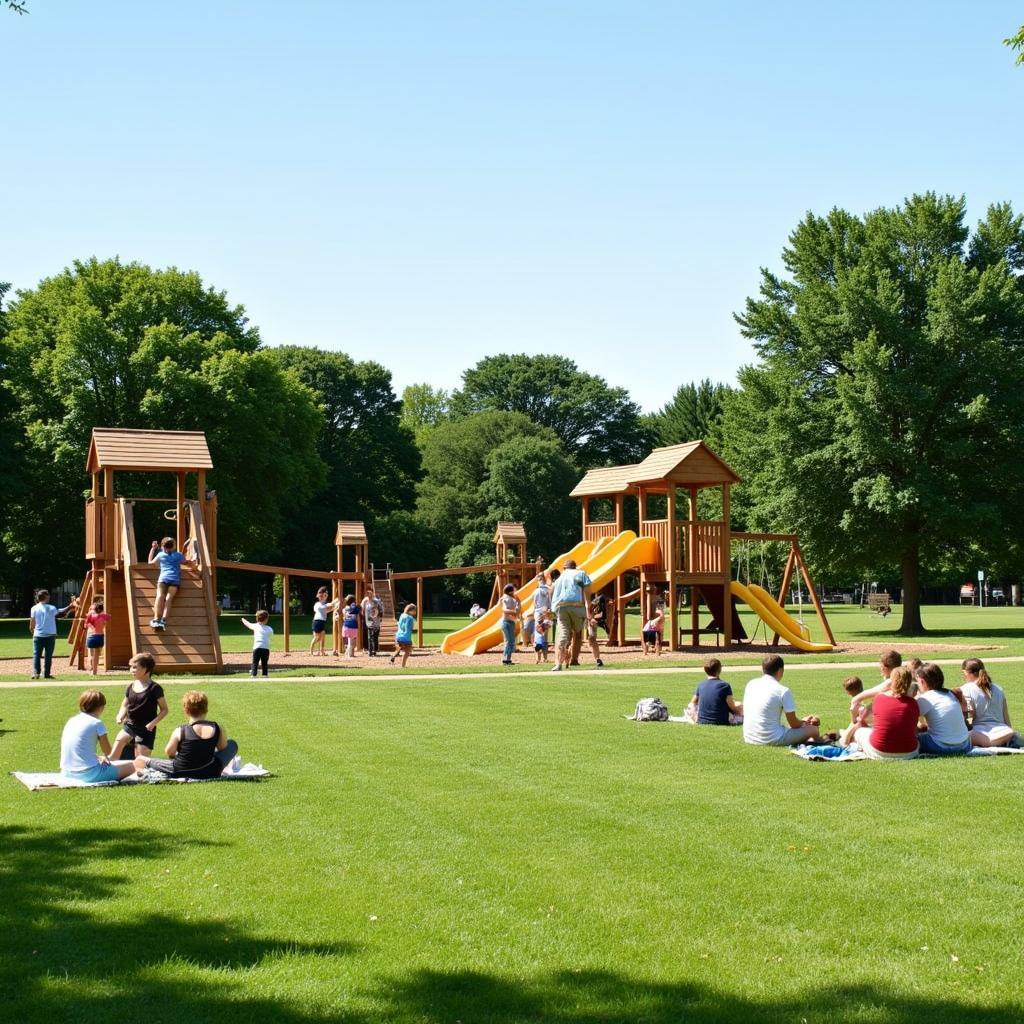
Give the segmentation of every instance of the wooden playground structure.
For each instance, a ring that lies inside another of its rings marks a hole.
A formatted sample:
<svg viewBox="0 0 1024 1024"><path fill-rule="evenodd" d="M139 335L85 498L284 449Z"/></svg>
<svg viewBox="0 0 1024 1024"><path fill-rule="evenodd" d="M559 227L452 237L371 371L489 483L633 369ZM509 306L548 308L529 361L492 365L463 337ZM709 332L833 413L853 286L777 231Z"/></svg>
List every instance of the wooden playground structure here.
<svg viewBox="0 0 1024 1024"><path fill-rule="evenodd" d="M790 546L777 601L783 607L795 572L799 571L831 647L836 643L795 534L732 532L730 518L730 489L741 481L736 473L701 440L655 449L640 463L588 471L570 494L582 500L582 540L602 543L626 530L625 513L626 497L636 498L639 535L656 538L658 557L654 563L638 566L640 589L625 593L621 574L615 580L615 601L619 609L652 589L666 591L667 646L672 652L683 646L681 636L687 632L692 646L699 647L701 635L715 634L726 648L747 638L737 610L731 558L732 542L785 542ZM714 519L700 519L699 510L701 491L717 492L707 504L720 511ZM680 627L680 590L689 589L689 627ZM600 498L612 514L598 521L591 516L592 503ZM625 643L625 615L618 614L619 643ZM711 612L711 621L701 626L701 603ZM780 632L773 632L772 645L779 644ZM654 498L660 499L660 509L651 509ZM641 606L644 618L649 614L646 601Z"/></svg>
<svg viewBox="0 0 1024 1024"><path fill-rule="evenodd" d="M93 485L85 504L85 558L90 562L70 636L72 666L84 668L86 631L84 618L93 599L102 598L110 615L101 662L104 672L123 667L140 650L154 654L160 672L222 672L224 663L218 626L217 573L222 569L281 577L284 653L290 650L291 589L293 578L329 581L333 598L341 598L346 588L360 602L371 585L384 606L380 650L393 649L398 607L396 584L414 583L416 604L422 613L424 581L431 578L493 573L492 613L507 582L528 594L545 563L527 558L527 535L522 523L499 521L494 535L495 562L481 565L396 572L370 562L367 533L361 521L338 521L335 536L336 561L332 570L315 570L220 559L217 552L217 496L205 486L213 464L203 432L94 428L86 465ZM795 645L808 644L806 629L796 627L782 608L795 573L799 572L830 645L836 644L795 534L732 533L730 522L730 488L740 482L736 473L701 441L655 449L639 464L589 470L570 494L582 501L582 541L551 564L563 564L571 557L596 566L595 589L612 588L616 615L614 643L627 643L625 607L638 600L645 618L656 594L664 596L669 650L679 650L687 633L694 648L710 633L726 647L747 639L736 608L737 595L774 629L773 646L783 637ZM195 561L182 567L182 580L166 630L150 627L159 566L149 564L136 543L136 507L148 503L160 507L179 548ZM732 578L732 542L788 542L789 551L777 600L751 583L749 589ZM142 497L118 493L118 474L164 474L173 479L174 496ZM481 633L487 622L458 631L476 639L457 652L478 653L493 646ZM637 501L637 534L626 528L627 498ZM701 491L715 492L703 505L719 510L714 518L700 519ZM689 593L689 625L680 624L681 596ZM639 575L639 588L625 591L626 573ZM423 648L423 614L417 615L417 646ZM604 519L593 516L595 501L607 508ZM340 621L334 618L335 650L340 646ZM710 611L711 621L701 625L701 604Z"/></svg>

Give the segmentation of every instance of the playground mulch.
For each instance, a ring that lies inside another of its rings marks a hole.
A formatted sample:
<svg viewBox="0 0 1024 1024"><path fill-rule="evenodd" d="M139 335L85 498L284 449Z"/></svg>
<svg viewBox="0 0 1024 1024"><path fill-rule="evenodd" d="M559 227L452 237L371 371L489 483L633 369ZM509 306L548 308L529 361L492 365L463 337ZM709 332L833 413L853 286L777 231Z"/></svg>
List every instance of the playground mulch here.
<svg viewBox="0 0 1024 1024"><path fill-rule="evenodd" d="M287 655L276 649L271 656L271 669L321 669L336 668L346 671L363 668L377 672L400 671L396 665L392 670L388 663L389 654L381 654L373 659L361 653L354 658L310 656L306 650L294 651ZM501 670L501 649L467 658L463 656L442 654L437 647L413 651L408 662L408 667L459 670L471 665ZM602 646L602 660L610 667L638 663L653 664L682 657L705 657L724 652L708 647L684 647L670 655L666 649L660 657L653 655L644 656L638 644L627 644L624 648ZM771 650L788 659L813 661L822 655L797 650L784 644L774 649L762 641L731 649L730 656L744 655L752 661L758 660ZM930 643L897 643L899 649L905 656L924 651L937 652L996 651L1002 649L998 644L986 646ZM838 645L832 654L867 655L874 659L887 644L851 642ZM31 675L31 657L0 659L0 675ZM228 652L224 654L224 663L232 674L248 670L251 656L248 652ZM54 675L61 679L88 678L88 673L69 667L66 656L54 659ZM534 652L519 649L514 660L519 665L534 664ZM583 667L592 667L593 659L588 648L584 648L580 660ZM549 654L549 662L553 664L553 656Z"/></svg>

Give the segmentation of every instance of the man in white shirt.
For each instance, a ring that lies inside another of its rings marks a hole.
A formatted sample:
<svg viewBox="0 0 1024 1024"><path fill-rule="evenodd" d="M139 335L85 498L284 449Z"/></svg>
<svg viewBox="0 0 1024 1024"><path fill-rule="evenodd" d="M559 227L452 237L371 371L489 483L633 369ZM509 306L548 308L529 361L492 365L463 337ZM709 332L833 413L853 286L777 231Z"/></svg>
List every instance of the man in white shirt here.
<svg viewBox="0 0 1024 1024"><path fill-rule="evenodd" d="M749 681L744 691L743 704L744 715L743 730L745 743L759 745L790 746L819 739L820 720L813 715L800 719L796 714L795 700L791 690L780 683L784 673L784 661L780 655L769 655L762 660L762 676ZM789 726L782 724L783 713Z"/></svg>

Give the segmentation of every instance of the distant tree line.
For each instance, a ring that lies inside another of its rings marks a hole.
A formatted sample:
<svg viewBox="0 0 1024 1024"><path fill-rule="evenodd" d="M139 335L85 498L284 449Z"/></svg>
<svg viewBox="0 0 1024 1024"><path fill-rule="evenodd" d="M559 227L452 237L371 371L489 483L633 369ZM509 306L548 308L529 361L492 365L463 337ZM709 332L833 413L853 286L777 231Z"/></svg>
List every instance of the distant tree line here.
<svg viewBox="0 0 1024 1024"><path fill-rule="evenodd" d="M467 369L452 393L422 382L397 397L387 367L299 344L267 347L241 307L191 273L111 260L83 260L15 296L0 285L0 586L22 596L31 585L79 577L82 570L84 463L93 425L205 430L216 466L208 481L220 499L219 547L225 557L314 568L331 567L334 524L341 518L366 521L373 561L407 569L479 564L492 560L494 523L501 518L525 522L532 556L553 557L579 539L579 506L567 494L587 468L638 461L653 447L703 438L742 475L732 508L735 527L798 533L817 577L848 585L868 577L902 586L905 631L921 629L918 596L923 585L963 581L964 567L984 567L1007 580L1021 577L1024 490L1024 224L1007 204L993 205L972 232L966 224L964 199L927 193L859 217L839 209L800 221L783 252L781 272L763 270L761 290L736 317L757 356L732 387L706 380L681 382L665 408L645 416L627 392L561 356L494 355ZM451 580L449 590L465 597L481 579ZM156 481L132 481L140 495Z"/></svg>

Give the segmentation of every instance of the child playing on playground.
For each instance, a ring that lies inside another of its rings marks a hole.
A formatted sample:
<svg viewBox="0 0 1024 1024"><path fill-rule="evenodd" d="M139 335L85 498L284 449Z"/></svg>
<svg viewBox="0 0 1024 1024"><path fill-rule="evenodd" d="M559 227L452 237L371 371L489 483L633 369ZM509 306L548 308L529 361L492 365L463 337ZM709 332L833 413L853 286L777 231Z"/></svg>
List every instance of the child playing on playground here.
<svg viewBox="0 0 1024 1024"><path fill-rule="evenodd" d="M86 783L117 781L135 773L136 769L131 761L118 761L113 757L107 731L101 719L106 703L106 697L98 690L86 690L79 697L79 713L67 721L62 732L60 768L64 777ZM104 756L97 757L96 751L97 743Z"/></svg>
<svg viewBox="0 0 1024 1024"><path fill-rule="evenodd" d="M57 634L56 619L70 611L76 610L78 606L77 596L73 597L68 605L60 609L49 603L49 591L42 589L36 592L36 604L30 609L28 626L33 639L33 664L32 679L38 679L42 668L44 678L54 679L51 673L53 656Z"/></svg>
<svg viewBox="0 0 1024 1024"><path fill-rule="evenodd" d="M166 628L166 618L169 613L172 602L180 587L181 581L181 564L192 566L195 562L177 549L175 539L166 536L161 542L153 540L147 564L159 563L160 569L157 581L153 617L149 623L152 628L162 630Z"/></svg>
<svg viewBox="0 0 1024 1024"><path fill-rule="evenodd" d="M173 778L211 779L219 777L238 752L238 745L234 740L228 739L227 734L217 722L207 720L208 696L201 691L188 691L181 702L188 721L173 731L165 749L167 760L141 756L134 760L135 769L139 771L149 768Z"/></svg>
<svg viewBox="0 0 1024 1024"><path fill-rule="evenodd" d="M93 601L90 609L85 618L87 632L86 641L86 648L89 652L90 660L90 671L93 676L97 676L100 653L105 643L105 631L106 625L111 619L111 614L104 612L104 601L98 598Z"/></svg>
<svg viewBox="0 0 1024 1024"><path fill-rule="evenodd" d="M253 632L253 644L250 677L257 678L257 668L261 668L263 677L268 677L268 672L271 638L275 632L269 625L269 613L261 608L255 615L255 622L251 622L244 618L241 619L242 625Z"/></svg>
<svg viewBox="0 0 1024 1024"><path fill-rule="evenodd" d="M396 650L392 655L389 662L392 666L400 652L402 656L401 667L405 667L412 649L412 632L416 622L417 606L411 603L405 606L402 614L399 618L395 638Z"/></svg>
<svg viewBox="0 0 1024 1024"><path fill-rule="evenodd" d="M128 664L133 680L126 689L125 695L115 720L121 726L110 757L117 761L129 745L134 746L136 755L149 755L154 747L157 724L168 714L168 707L162 687L151 678L155 665L155 659L151 654L142 652L132 658Z"/></svg>
<svg viewBox="0 0 1024 1024"><path fill-rule="evenodd" d="M534 644L537 663L547 662L548 644L547 635L551 620L550 612L546 611L537 612L535 619Z"/></svg>
<svg viewBox="0 0 1024 1024"><path fill-rule="evenodd" d="M317 598L314 604L314 613L312 623L312 638L309 650L310 655L314 654L314 650L318 647L320 656L326 656L325 645L325 636L328 620L328 615L338 609L340 602L340 598L327 602L328 588L321 586L317 592Z"/></svg>
<svg viewBox="0 0 1024 1024"><path fill-rule="evenodd" d="M642 652L644 656L648 655L650 649L653 648L655 655L660 656L661 652L664 623L664 607L659 603L655 608L653 617L644 624L642 632Z"/></svg>
<svg viewBox="0 0 1024 1024"><path fill-rule="evenodd" d="M360 608L356 601L354 593L345 596L345 602L342 611L342 636L345 641L345 658L355 658L355 647L359 634Z"/></svg>
<svg viewBox="0 0 1024 1024"><path fill-rule="evenodd" d="M522 622L521 635L523 644L528 650L534 646L534 641L536 630L536 619L535 612L531 610L525 614Z"/></svg>

